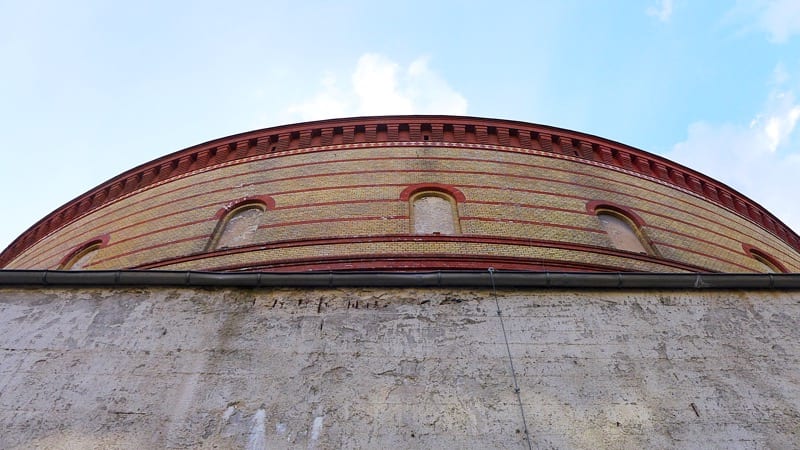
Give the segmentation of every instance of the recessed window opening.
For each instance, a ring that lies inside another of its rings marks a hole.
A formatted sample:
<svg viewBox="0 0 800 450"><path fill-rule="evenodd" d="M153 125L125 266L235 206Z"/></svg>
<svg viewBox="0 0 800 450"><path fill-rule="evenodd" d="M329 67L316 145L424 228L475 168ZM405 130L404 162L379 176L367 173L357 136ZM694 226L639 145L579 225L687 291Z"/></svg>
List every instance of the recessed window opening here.
<svg viewBox="0 0 800 450"><path fill-rule="evenodd" d="M749 254L758 264L762 270L763 273L784 273L786 272L785 268L772 257L765 253L750 246L745 246L745 248Z"/></svg>
<svg viewBox="0 0 800 450"><path fill-rule="evenodd" d="M93 262L99 251L108 241L108 236L96 239L84 244L67 256L58 267L59 270L85 270Z"/></svg>
<svg viewBox="0 0 800 450"><path fill-rule="evenodd" d="M780 273L780 271L768 260L756 254L752 254L753 258L761 265L765 273Z"/></svg>
<svg viewBox="0 0 800 450"><path fill-rule="evenodd" d="M82 270L90 264L100 249L100 245L97 244L83 250L74 255L62 268L62 270Z"/></svg>
<svg viewBox="0 0 800 450"><path fill-rule="evenodd" d="M645 242L644 238L635 223L625 216L615 211L602 209L598 209L596 213L601 226L604 230L609 238L613 247L620 250L644 254L651 254L649 247Z"/></svg>
<svg viewBox="0 0 800 450"><path fill-rule="evenodd" d="M222 249L247 245L252 243L264 213L264 206L258 203L246 204L234 209L224 217L215 243L212 247L215 249Z"/></svg>
<svg viewBox="0 0 800 450"><path fill-rule="evenodd" d="M411 199L411 212L413 228L412 232L416 234L441 235L454 235L460 233L457 216L455 200L450 196L444 193L436 191L425 191L415 194Z"/></svg>

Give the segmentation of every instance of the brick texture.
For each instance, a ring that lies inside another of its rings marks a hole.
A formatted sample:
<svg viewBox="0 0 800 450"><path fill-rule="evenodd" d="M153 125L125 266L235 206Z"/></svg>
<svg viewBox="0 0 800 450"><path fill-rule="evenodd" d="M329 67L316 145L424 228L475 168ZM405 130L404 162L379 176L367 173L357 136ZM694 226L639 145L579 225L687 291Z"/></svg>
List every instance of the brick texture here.
<svg viewBox="0 0 800 450"><path fill-rule="evenodd" d="M683 187L621 167L574 156L591 156L591 146L567 152L572 141L559 139L560 152L506 151L475 145L454 146L427 142L416 145L365 146L358 144L323 147L315 151L288 151L247 156L246 150L235 150L238 156L215 154L208 166L153 183L123 195L65 223L21 251L4 267L10 269L53 269L81 244L104 234L110 237L87 269L138 268L212 270L275 270L344 268L349 260L383 260L375 266L387 267L388 258L420 257L414 268L446 268L451 257L473 257L475 268L485 268L492 257L519 258L511 267L538 270L564 268L564 264L589 270L750 272L764 269L744 248L755 248L775 259L789 271L800 271L800 253L785 240L750 217L750 210L741 213L691 189L711 189L693 177ZM406 187L427 184L454 186L465 196L456 206L461 235L456 241L427 236L424 241L414 240L409 202L400 197ZM209 243L220 228L219 211L243 199L268 195L275 203L266 211L251 241L235 249L209 249ZM595 215L586 208L593 201L625 206L643 220L641 231L656 253L643 256L615 250ZM519 134L502 134L507 143ZM642 158L636 157L636 166L643 166ZM482 138L492 140L497 137L490 133Z"/></svg>

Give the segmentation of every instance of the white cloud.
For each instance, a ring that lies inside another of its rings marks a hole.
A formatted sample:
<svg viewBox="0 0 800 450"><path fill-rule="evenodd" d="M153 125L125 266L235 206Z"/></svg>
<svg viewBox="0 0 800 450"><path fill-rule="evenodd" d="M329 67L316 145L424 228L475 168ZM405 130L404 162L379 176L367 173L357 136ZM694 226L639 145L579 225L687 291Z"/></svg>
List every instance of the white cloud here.
<svg viewBox="0 0 800 450"><path fill-rule="evenodd" d="M767 2L760 17L759 24L771 34L771 39L776 42L785 42L792 35L800 33L800 3L796 0L776 0Z"/></svg>
<svg viewBox="0 0 800 450"><path fill-rule="evenodd" d="M400 92L398 85L398 73L400 66L396 63L383 56L376 54L365 54L359 60L352 76L352 86L358 102L357 114L371 115L384 113L411 114L414 109L411 97L407 92Z"/></svg>
<svg viewBox="0 0 800 450"><path fill-rule="evenodd" d="M779 110L767 117L763 122L763 130L767 138L769 145L769 150L774 153L781 144L787 140L793 132L800 116L800 105L794 104L794 96L790 93L778 93L775 100L779 103ZM757 120L754 125L760 125Z"/></svg>
<svg viewBox="0 0 800 450"><path fill-rule="evenodd" d="M439 74L429 68L427 58L419 58L410 63L406 68L382 55L368 52L360 57L350 77L350 83L345 88L341 88L335 76L329 73L323 77L321 90L311 98L289 107L287 112L304 120L310 120L353 115L411 114L447 114L464 115L467 110L467 100L450 86Z"/></svg>
<svg viewBox="0 0 800 450"><path fill-rule="evenodd" d="M305 120L310 120L324 118L347 116L347 112L350 108L348 100L343 92L338 88L334 74L330 73L324 74L321 82L323 89L311 99L299 105L294 105L289 108L289 113L298 114Z"/></svg>
<svg viewBox="0 0 800 450"><path fill-rule="evenodd" d="M758 114L749 124L712 124L698 121L689 126L687 139L675 145L667 157L715 178L727 184L748 196L775 214L796 232L800 232L800 205L797 195L800 189L800 133L795 133L800 119L800 105L796 102L793 90L776 90L768 96L762 113Z"/></svg>
<svg viewBox="0 0 800 450"><path fill-rule="evenodd" d="M782 43L788 41L790 37L796 34L800 34L800 1L796 0L739 0L731 11L727 13L728 18L750 23L748 27L754 27L769 34L771 42Z"/></svg>
<svg viewBox="0 0 800 450"><path fill-rule="evenodd" d="M789 73L783 63L778 63L774 70L773 69L772 83L779 86L788 82L790 78Z"/></svg>
<svg viewBox="0 0 800 450"><path fill-rule="evenodd" d="M649 16L656 17L662 22L668 22L672 14L673 10L673 4L672 0L661 0L659 7L653 6L647 7L646 14Z"/></svg>

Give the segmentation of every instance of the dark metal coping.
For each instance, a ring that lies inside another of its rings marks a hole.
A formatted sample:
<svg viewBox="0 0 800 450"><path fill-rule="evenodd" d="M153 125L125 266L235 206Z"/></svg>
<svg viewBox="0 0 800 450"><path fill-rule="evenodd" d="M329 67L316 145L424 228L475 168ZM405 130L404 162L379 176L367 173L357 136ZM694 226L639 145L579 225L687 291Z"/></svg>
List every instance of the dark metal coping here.
<svg viewBox="0 0 800 450"><path fill-rule="evenodd" d="M168 271L135 271L131 270L93 271L4 270L0 270L0 287L19 286L43 287L47 286L66 287L123 287L146 286L171 287L208 287L319 288L342 287L430 288L442 287L490 288L494 285L499 289L689 289L695 290L742 289L800 290L800 273L790 274L721 274L621 273L581 273L500 271L373 272L234 273L228 272Z"/></svg>

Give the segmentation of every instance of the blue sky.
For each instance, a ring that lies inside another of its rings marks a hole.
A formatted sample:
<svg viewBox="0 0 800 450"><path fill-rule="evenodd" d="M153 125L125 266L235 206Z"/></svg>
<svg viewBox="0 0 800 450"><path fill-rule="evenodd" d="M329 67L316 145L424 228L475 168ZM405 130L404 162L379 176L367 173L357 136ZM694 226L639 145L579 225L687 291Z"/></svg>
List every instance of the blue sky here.
<svg viewBox="0 0 800 450"><path fill-rule="evenodd" d="M139 2L0 0L0 133L3 161L0 167L4 220L0 222L0 249L54 209L122 171L174 151L218 137L259 128L328 117L402 113L460 114L511 119L564 127L616 140L678 161L732 186L767 208L800 233L800 139L800 0L691 1L687 0L597 1L582 0L494 2L411 1L386 3L371 1Z"/></svg>

